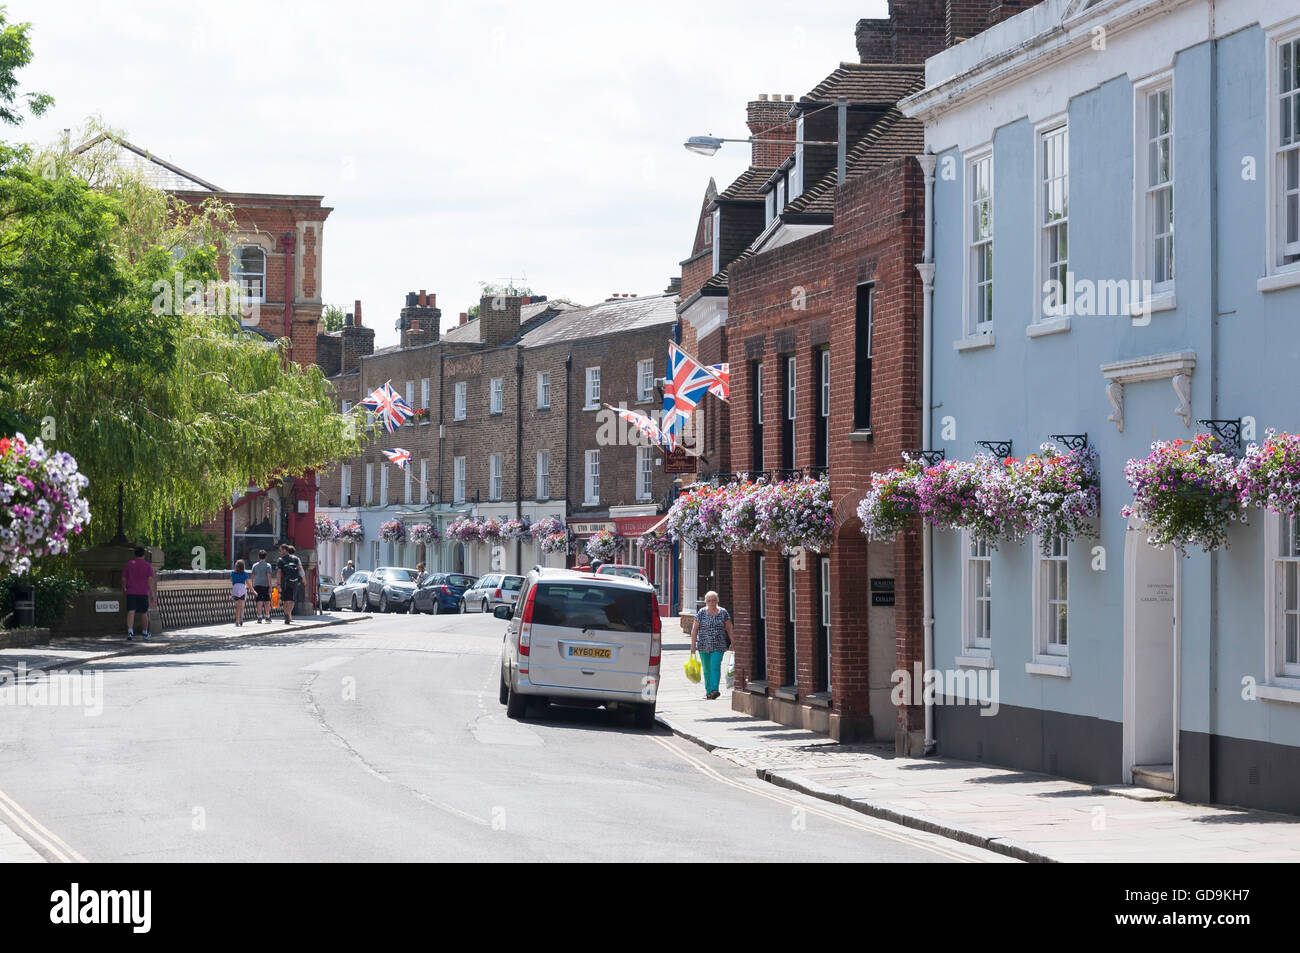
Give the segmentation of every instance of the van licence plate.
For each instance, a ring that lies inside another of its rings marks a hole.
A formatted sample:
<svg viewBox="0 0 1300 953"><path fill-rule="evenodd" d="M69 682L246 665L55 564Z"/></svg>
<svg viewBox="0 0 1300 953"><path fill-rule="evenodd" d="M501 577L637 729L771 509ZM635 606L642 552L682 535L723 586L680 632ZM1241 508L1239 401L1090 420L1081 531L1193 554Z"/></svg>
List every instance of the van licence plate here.
<svg viewBox="0 0 1300 953"><path fill-rule="evenodd" d="M568 656L571 658L592 658L609 659L612 657L611 650L606 648L598 648L578 646L569 646Z"/></svg>

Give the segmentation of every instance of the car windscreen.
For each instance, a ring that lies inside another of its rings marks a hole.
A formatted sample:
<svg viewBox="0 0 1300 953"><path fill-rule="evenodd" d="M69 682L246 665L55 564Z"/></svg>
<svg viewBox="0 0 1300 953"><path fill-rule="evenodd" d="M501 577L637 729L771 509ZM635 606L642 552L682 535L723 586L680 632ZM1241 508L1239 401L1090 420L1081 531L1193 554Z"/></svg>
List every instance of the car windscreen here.
<svg viewBox="0 0 1300 953"><path fill-rule="evenodd" d="M533 624L632 632L649 632L651 628L651 593L637 592L611 586L594 585L576 582L537 583L537 593L533 600L532 620Z"/></svg>
<svg viewBox="0 0 1300 953"><path fill-rule="evenodd" d="M464 588L470 588L474 583L476 577L458 574L449 574L442 582L453 587Z"/></svg>
<svg viewBox="0 0 1300 953"><path fill-rule="evenodd" d="M632 567L619 567L607 566L600 569L601 574L608 574L631 578L641 578L644 574L639 570Z"/></svg>
<svg viewBox="0 0 1300 953"><path fill-rule="evenodd" d="M523 581L523 577L517 576L506 576L503 580L501 588L510 591L518 592L521 588Z"/></svg>
<svg viewBox="0 0 1300 953"><path fill-rule="evenodd" d="M417 581L419 574L414 570L399 568L386 569L386 577L388 581L401 583L408 582L413 583Z"/></svg>
<svg viewBox="0 0 1300 953"><path fill-rule="evenodd" d="M362 572L355 572L347 581L348 584L354 584L367 582L369 577L368 573Z"/></svg>

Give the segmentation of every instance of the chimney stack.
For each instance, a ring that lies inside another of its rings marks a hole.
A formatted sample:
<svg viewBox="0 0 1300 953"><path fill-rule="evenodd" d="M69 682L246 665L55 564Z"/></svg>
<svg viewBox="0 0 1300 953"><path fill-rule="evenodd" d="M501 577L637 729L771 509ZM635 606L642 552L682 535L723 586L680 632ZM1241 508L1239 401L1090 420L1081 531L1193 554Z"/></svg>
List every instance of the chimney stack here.
<svg viewBox="0 0 1300 953"><path fill-rule="evenodd" d="M519 334L520 326L521 298L517 296L485 295L480 299L479 322L480 343L492 347L501 345L514 338Z"/></svg>
<svg viewBox="0 0 1300 953"><path fill-rule="evenodd" d="M958 29L978 32L983 28L986 15L992 0L888 0L888 18L859 20L855 32L860 62L882 64L919 64L952 44L954 20L962 24ZM965 26L971 16L978 24L973 27ZM961 36L970 36L973 32L963 32Z"/></svg>
<svg viewBox="0 0 1300 953"><path fill-rule="evenodd" d="M468 321L468 316L467 312L463 312L459 314L459 321L458 326L464 326Z"/></svg>
<svg viewBox="0 0 1300 953"><path fill-rule="evenodd" d="M774 142L754 142L751 147L751 165L762 168L775 168L793 153L796 134L796 122L788 117L789 106L781 101L781 94L760 94L758 99L747 104L747 123L751 136L756 139L778 140Z"/></svg>
<svg viewBox="0 0 1300 953"><path fill-rule="evenodd" d="M439 339L441 312L434 305L435 298L422 289L417 293L411 292L406 295L406 306L401 309L397 326L400 332L400 347L405 348L419 346L435 342Z"/></svg>
<svg viewBox="0 0 1300 953"><path fill-rule="evenodd" d="M363 326L362 317L362 308L360 299L356 299L354 303L354 320L355 326L359 327Z"/></svg>

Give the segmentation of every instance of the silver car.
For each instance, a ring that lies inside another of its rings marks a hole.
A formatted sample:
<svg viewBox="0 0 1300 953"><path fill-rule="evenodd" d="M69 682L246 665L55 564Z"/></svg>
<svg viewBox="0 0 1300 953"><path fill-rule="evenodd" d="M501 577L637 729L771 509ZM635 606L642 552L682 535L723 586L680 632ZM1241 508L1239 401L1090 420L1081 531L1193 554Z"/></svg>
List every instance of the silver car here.
<svg viewBox="0 0 1300 953"><path fill-rule="evenodd" d="M662 629L655 592L651 586L633 578L538 567L525 577L517 611L506 605L495 609L494 615L508 621L502 647L500 698L510 718L524 718L529 697L558 702L579 701L633 710L637 727L648 728L654 725L662 646Z"/></svg>
<svg viewBox="0 0 1300 953"><path fill-rule="evenodd" d="M479 578L462 596L464 611L479 611L486 613L493 611L498 605L515 606L524 581L524 576L490 573Z"/></svg>

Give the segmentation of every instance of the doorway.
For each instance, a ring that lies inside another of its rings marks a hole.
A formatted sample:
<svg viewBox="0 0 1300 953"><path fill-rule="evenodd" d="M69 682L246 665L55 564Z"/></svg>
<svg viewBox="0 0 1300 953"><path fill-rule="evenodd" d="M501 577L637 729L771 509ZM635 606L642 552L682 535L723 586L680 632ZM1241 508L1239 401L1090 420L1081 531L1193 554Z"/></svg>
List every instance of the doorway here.
<svg viewBox="0 0 1300 953"><path fill-rule="evenodd" d="M1123 776L1126 782L1177 794L1178 667L1180 646L1179 604L1180 598L1180 562L1174 549L1159 550L1147 542L1145 529L1134 522L1129 525L1125 545L1125 679Z"/></svg>

